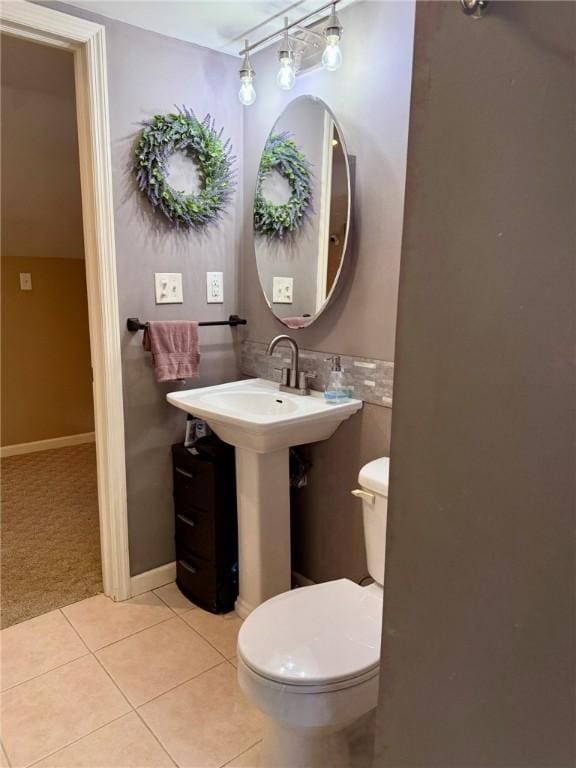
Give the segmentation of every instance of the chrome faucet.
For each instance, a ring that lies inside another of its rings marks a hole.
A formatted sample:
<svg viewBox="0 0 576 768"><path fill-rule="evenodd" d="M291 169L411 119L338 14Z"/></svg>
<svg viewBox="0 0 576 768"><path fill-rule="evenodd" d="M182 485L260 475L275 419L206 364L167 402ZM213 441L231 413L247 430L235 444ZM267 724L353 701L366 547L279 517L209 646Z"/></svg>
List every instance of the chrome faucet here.
<svg viewBox="0 0 576 768"><path fill-rule="evenodd" d="M315 377L315 375L299 370L299 349L295 340L284 333L273 338L270 342L267 348L266 354L271 355L278 344L284 342L289 346L291 355L289 368L284 367L278 370L281 374L280 391L290 392L301 395L310 395L307 380Z"/></svg>

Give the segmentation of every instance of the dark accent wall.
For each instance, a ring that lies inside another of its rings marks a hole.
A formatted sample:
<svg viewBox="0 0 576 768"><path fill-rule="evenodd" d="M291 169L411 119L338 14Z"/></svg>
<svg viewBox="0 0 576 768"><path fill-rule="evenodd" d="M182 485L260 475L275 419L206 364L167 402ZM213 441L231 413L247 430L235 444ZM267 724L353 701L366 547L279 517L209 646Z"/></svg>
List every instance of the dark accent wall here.
<svg viewBox="0 0 576 768"><path fill-rule="evenodd" d="M567 768L575 764L574 425L574 319L575 195L574 78L575 4L567 2L495 2L481 22L463 16L456 2L419 2L417 16L405 218L400 279L380 704L378 715L378 766L394 768Z"/></svg>

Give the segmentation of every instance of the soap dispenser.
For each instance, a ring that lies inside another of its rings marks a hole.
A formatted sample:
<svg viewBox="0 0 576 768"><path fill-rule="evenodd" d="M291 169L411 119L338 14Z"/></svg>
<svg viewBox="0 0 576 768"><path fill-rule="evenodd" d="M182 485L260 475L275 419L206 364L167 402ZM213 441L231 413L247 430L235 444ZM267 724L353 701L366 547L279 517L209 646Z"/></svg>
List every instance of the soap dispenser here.
<svg viewBox="0 0 576 768"><path fill-rule="evenodd" d="M332 365L331 369L325 389L324 396L327 403L335 404L350 401L350 389L347 384L346 379L341 367L341 360L340 356L336 355L326 359L327 361L331 361Z"/></svg>

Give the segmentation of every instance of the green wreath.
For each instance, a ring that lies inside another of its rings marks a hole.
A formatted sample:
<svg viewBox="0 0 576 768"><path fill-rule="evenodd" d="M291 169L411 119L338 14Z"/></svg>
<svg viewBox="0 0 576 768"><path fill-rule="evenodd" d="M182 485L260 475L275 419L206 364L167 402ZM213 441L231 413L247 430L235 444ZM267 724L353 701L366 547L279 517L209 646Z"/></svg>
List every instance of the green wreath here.
<svg viewBox="0 0 576 768"><path fill-rule="evenodd" d="M259 167L254 208L254 231L272 238L283 239L288 235L292 235L302 225L312 208L312 177L310 164L297 146L289 131L279 134L271 134L266 144ZM262 193L262 184L274 168L287 180L291 189L291 194L287 203L275 204L267 200Z"/></svg>
<svg viewBox="0 0 576 768"><path fill-rule="evenodd" d="M234 176L231 167L235 159L231 155L232 150L230 140L222 141L222 128L218 133L215 129L215 121L208 115L200 122L191 110L184 106L179 112L156 116L146 122L135 149L135 169L139 190L145 194L154 208L160 210L175 227L197 228L219 219L223 210L230 200L235 186ZM171 154L179 151L185 153L198 164L201 190L193 196L174 189L167 181L167 164Z"/></svg>

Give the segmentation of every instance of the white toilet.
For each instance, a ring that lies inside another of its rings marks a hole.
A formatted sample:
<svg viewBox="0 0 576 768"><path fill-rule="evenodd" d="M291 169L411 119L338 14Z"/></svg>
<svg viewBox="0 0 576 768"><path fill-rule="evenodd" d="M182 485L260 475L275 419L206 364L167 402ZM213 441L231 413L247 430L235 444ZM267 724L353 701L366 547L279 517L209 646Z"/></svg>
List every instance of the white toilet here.
<svg viewBox="0 0 576 768"><path fill-rule="evenodd" d="M376 707L378 694L389 467L389 458L380 458L364 466L359 475L360 490L353 491L363 502L363 518L368 569L375 583L362 587L346 578L283 593L263 603L248 616L240 631L238 641L238 679L244 694L266 715L267 727L262 750L262 768L333 768L349 766L348 734L353 723Z"/></svg>

